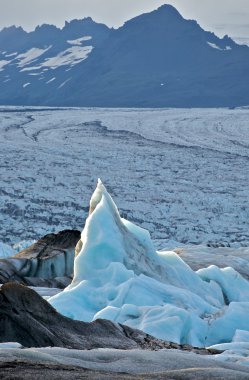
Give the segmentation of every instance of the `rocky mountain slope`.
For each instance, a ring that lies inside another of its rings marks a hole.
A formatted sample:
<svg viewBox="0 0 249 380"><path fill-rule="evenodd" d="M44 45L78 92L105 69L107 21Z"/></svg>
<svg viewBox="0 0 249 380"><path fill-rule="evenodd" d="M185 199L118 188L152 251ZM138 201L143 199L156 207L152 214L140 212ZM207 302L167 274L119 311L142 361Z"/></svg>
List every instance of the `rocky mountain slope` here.
<svg viewBox="0 0 249 380"><path fill-rule="evenodd" d="M0 81L1 85L0 104L31 105L134 107L181 107L236 106L249 104L248 86L249 80L248 67L249 63L249 47L239 45L227 36L221 39L210 32L206 32L194 20L185 20L173 6L166 5L150 13L139 16L127 22L118 29L111 29L88 18L67 23L62 30L52 25L43 25L28 33L21 28L12 27L3 29L0 33Z"/></svg>

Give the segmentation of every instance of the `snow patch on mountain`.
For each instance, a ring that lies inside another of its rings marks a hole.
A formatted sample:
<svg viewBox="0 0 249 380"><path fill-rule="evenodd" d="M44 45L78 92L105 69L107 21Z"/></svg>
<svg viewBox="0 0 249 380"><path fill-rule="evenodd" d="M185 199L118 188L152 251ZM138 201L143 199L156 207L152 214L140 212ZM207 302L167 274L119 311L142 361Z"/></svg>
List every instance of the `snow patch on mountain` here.
<svg viewBox="0 0 249 380"><path fill-rule="evenodd" d="M229 46L227 46L224 48L219 47L217 44L209 42L206 43L212 48L215 49L222 51L231 50L233 49Z"/></svg>
<svg viewBox="0 0 249 380"><path fill-rule="evenodd" d="M10 54L5 54L5 57L9 57L7 58L12 57L18 55L18 54L19 53L15 52Z"/></svg>
<svg viewBox="0 0 249 380"><path fill-rule="evenodd" d="M80 46L74 46L58 54L57 56L46 59L44 63L40 66L43 67L49 67L53 69L66 65L75 65L81 62L86 59L91 52L93 48L92 46L78 47Z"/></svg>
<svg viewBox="0 0 249 380"><path fill-rule="evenodd" d="M45 83L48 84L52 82L57 78L55 77L52 78Z"/></svg>
<svg viewBox="0 0 249 380"><path fill-rule="evenodd" d="M58 90L59 89L65 86L67 82L68 82L72 79L70 78L67 79L67 80L60 84L60 86L58 86Z"/></svg>
<svg viewBox="0 0 249 380"><path fill-rule="evenodd" d="M28 73L28 75L33 76L38 76L43 74L43 72L39 72L37 73Z"/></svg>
<svg viewBox="0 0 249 380"><path fill-rule="evenodd" d="M43 68L45 68L56 69L62 66L69 66L67 65L73 66L85 60L93 50L93 46L73 46L68 49L59 53L58 55L51 57L45 59L45 61L38 65L31 67L27 67L22 70L23 71L28 71L39 70Z"/></svg>
<svg viewBox="0 0 249 380"><path fill-rule="evenodd" d="M4 60L0 60L0 71L2 71L6 65L8 65L10 61Z"/></svg>
<svg viewBox="0 0 249 380"><path fill-rule="evenodd" d="M48 46L50 47L44 49L36 48L32 48L26 52L22 54L20 54L14 59L19 61L18 64L19 67L23 67L34 62L35 61L42 55L52 47L52 45Z"/></svg>
<svg viewBox="0 0 249 380"><path fill-rule="evenodd" d="M91 40L92 38L92 36L83 36L85 37L78 38L74 40L67 40L67 43L71 45L81 45L82 43L82 42Z"/></svg>

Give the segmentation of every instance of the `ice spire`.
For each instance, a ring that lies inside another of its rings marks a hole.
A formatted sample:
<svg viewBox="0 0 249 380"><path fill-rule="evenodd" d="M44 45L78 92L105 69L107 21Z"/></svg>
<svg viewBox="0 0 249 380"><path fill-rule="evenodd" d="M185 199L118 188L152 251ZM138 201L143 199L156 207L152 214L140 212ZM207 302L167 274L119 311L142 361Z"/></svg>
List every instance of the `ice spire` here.
<svg viewBox="0 0 249 380"><path fill-rule="evenodd" d="M106 191L105 187L99 177L98 179L97 186L90 200L89 216L90 215L91 215L101 200L102 196L104 191Z"/></svg>

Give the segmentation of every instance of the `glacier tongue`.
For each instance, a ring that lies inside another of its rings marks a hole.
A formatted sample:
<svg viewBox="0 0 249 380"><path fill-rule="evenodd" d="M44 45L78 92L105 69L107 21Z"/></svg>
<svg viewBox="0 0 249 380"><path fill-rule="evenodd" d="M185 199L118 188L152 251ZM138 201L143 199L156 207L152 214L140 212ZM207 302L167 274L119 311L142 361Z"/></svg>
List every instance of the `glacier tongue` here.
<svg viewBox="0 0 249 380"><path fill-rule="evenodd" d="M249 305L249 283L235 271L221 270L214 266L205 271L194 272L176 253L168 251L164 252L156 252L147 231L120 217L117 207L100 180L90 202L90 213L81 236L81 249L75 260L73 282L62 292L48 300L61 313L71 318L86 321L91 321L98 318L105 318L140 329L159 338L179 343L188 343L195 346L204 346L231 341L237 330L249 330L249 322L247 316ZM232 290L236 284L236 293Z"/></svg>

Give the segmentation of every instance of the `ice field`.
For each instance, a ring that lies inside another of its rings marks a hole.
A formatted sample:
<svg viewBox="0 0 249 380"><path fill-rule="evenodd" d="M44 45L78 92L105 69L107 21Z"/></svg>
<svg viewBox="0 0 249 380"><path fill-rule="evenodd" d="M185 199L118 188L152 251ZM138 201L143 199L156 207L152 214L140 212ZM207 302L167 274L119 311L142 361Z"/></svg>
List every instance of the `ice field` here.
<svg viewBox="0 0 249 380"><path fill-rule="evenodd" d="M36 239L48 233L68 228L82 229L88 209L88 201L95 186L95 179L101 177L119 207L122 216L149 230L157 247L164 248L169 240L191 244L208 243L236 247L249 245L248 210L249 136L248 131L249 109L146 109L56 109L0 107L0 224L0 242L10 244Z"/></svg>
<svg viewBox="0 0 249 380"><path fill-rule="evenodd" d="M107 318L142 330L157 337L179 343L202 347L213 346L226 351L217 359L225 361L248 365L249 349L248 337L249 287L248 277L249 217L248 204L249 142L248 125L249 109L160 109L156 110L118 109L56 109L0 107L0 154L1 158L0 195L0 257L8 257L47 233L74 228L82 230L83 246L75 261L74 278L72 284L63 291L44 289L36 289L60 312L74 319L89 321L99 318ZM108 191L100 183L91 198L98 176L102 179ZM193 271L183 260L192 254ZM90 198L92 212L84 228ZM169 249L185 246L181 260L181 249L176 253ZM224 267L231 267L220 269L216 266L224 261Z"/></svg>

